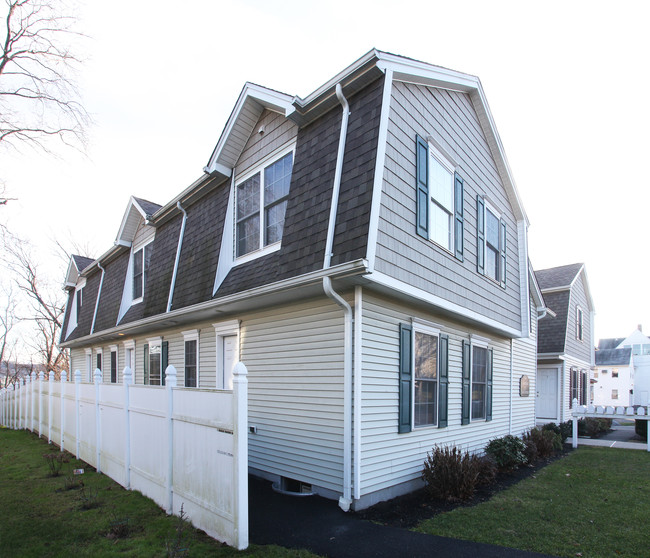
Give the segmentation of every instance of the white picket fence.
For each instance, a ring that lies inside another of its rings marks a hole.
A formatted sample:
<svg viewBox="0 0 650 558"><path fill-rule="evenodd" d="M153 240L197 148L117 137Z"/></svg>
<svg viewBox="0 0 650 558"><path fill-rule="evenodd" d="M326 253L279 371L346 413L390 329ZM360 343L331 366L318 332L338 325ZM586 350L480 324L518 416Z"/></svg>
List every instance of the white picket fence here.
<svg viewBox="0 0 650 558"><path fill-rule="evenodd" d="M616 419L639 420L650 421L650 407L639 407L636 409L633 407L614 407L610 406L606 407L602 406L587 405L578 405L577 399L573 399L573 409L572 413L573 421L573 430L572 447L577 449L578 443L578 420L587 417ZM649 434L647 449L650 453L650 436Z"/></svg>
<svg viewBox="0 0 650 558"><path fill-rule="evenodd" d="M124 368L124 384L104 384L100 370L95 371L94 384L81 382L81 372L76 370L74 382L68 382L66 372L61 373L61 382L56 382L52 371L46 381L44 373L34 374L11 389L0 390L0 424L13 429L25 429L38 433L96 468L98 473L104 473L127 489L137 490L155 501L169 513L178 514L182 505L193 525L205 531L211 536L241 550L248 547L248 493L247 370L241 362L235 366L232 391L176 387L176 369L172 366L167 367L164 386L134 385L131 369Z"/></svg>

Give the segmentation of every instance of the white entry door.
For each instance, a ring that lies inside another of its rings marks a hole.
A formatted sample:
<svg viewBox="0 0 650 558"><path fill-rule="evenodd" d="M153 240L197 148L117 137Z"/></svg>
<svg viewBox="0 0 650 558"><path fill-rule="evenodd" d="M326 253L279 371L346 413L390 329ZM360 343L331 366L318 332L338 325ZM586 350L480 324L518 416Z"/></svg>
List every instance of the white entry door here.
<svg viewBox="0 0 650 558"><path fill-rule="evenodd" d="M557 420L558 400L558 380L558 369L555 368L551 369L538 369L537 374L537 387L536 410L536 415L538 419L544 419Z"/></svg>
<svg viewBox="0 0 650 558"><path fill-rule="evenodd" d="M221 369L223 374L223 389L229 390L233 389L233 369L237 359L237 335L220 336L220 340L222 344L222 349L221 353L222 357Z"/></svg>

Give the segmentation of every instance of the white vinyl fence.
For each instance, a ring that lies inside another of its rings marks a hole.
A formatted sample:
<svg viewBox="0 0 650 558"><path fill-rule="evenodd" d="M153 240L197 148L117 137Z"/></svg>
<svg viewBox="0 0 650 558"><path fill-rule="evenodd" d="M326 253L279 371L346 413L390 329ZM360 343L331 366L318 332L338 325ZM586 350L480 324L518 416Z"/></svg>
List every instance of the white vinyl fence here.
<svg viewBox="0 0 650 558"><path fill-rule="evenodd" d="M46 381L44 373L34 374L13 388L0 390L0 424L13 429L26 429L38 433L112 478L125 488L140 491L171 513L178 514L182 505L193 525L204 530L211 536L241 550L248 547L248 493L247 370L241 362L235 366L232 391L176 387L176 369L170 365L165 372L166 386L134 385L131 369L125 367L123 384L101 384L101 371L95 370L94 384L82 383L80 370L75 372L74 382L68 382L66 372L61 373L61 382L55 382L52 371Z"/></svg>
<svg viewBox="0 0 650 558"><path fill-rule="evenodd" d="M636 409L633 407L592 406L578 405L578 401L574 397L573 402L573 410L572 414L573 420L573 432L572 447L577 449L578 443L578 420L587 417L616 419L639 420L650 421L650 405L648 408L640 407ZM647 448L650 453L650 431L647 437L648 444Z"/></svg>

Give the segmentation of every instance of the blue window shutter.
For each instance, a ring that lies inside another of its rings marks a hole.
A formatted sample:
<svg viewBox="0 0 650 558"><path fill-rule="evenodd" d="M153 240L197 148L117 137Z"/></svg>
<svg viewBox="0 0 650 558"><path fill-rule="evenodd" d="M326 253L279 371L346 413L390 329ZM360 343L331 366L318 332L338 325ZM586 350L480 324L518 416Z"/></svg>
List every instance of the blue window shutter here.
<svg viewBox="0 0 650 558"><path fill-rule="evenodd" d="M163 341L161 345L161 385L165 385L165 371L168 365L168 341Z"/></svg>
<svg viewBox="0 0 650 558"><path fill-rule="evenodd" d="M493 389L493 350L489 348L487 356L487 370L486 393L486 420L491 422L492 418L492 411Z"/></svg>
<svg viewBox="0 0 650 558"><path fill-rule="evenodd" d="M412 427L411 420L411 389L413 376L412 371L412 327L408 324L400 324L400 331L399 329L400 341L399 370L399 418L398 433L410 432Z"/></svg>
<svg viewBox="0 0 650 558"><path fill-rule="evenodd" d="M500 250L500 282L502 287L506 287L506 236L507 230L505 221L501 218L500 223L499 248Z"/></svg>
<svg viewBox="0 0 650 558"><path fill-rule="evenodd" d="M150 367L149 358L149 345L145 343L143 347L144 369L144 385L148 385L150 381L149 376L149 365Z"/></svg>
<svg viewBox="0 0 650 558"><path fill-rule="evenodd" d="M455 257L461 261L463 261L464 225L463 202L464 194L464 180L455 172L455 189L454 193L455 197L455 205L454 203L455 217L454 222L455 226L454 235L455 253Z"/></svg>
<svg viewBox="0 0 650 558"><path fill-rule="evenodd" d="M428 160L429 156L428 149L428 143L420 137L416 135L416 233L420 236L427 239L429 238L428 227L429 229L429 200L428 177Z"/></svg>
<svg viewBox="0 0 650 558"><path fill-rule="evenodd" d="M448 426L448 352L449 339L447 335L440 335L439 344L439 382L438 427L443 428Z"/></svg>
<svg viewBox="0 0 650 558"><path fill-rule="evenodd" d="M471 358L471 344L463 339L462 348L462 403L461 424L469 424L470 420L471 396L471 372L470 368Z"/></svg>
<svg viewBox="0 0 650 558"><path fill-rule="evenodd" d="M482 196L478 195L477 198L477 272L484 275L485 269L485 203Z"/></svg>

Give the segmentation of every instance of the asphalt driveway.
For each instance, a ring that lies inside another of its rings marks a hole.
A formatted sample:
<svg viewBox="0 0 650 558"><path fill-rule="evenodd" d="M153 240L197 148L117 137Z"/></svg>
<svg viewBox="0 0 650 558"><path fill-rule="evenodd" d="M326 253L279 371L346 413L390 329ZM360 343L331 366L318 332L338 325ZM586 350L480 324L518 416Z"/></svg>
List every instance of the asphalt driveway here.
<svg viewBox="0 0 650 558"><path fill-rule="evenodd" d="M290 496L276 493L272 490L270 482L251 477L249 481L249 522L250 542L257 544L274 544L290 548L304 548L322 556L333 558L361 558L365 557L388 558L404 557L469 558L528 558L549 556L485 544L417 533L403 529L380 525L359 519L354 514L341 511L336 502L316 496Z"/></svg>

